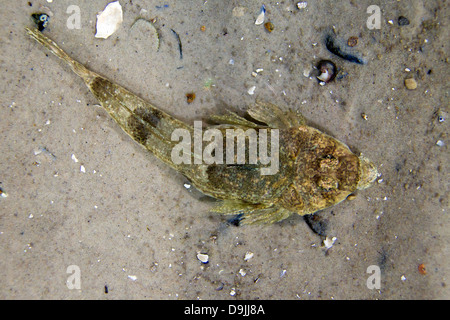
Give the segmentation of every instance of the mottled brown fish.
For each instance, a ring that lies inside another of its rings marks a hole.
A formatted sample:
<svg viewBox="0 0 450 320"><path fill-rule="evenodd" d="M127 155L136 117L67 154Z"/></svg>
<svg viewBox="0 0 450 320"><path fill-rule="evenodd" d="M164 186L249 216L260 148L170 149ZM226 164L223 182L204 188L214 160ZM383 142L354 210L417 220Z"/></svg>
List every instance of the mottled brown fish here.
<svg viewBox="0 0 450 320"><path fill-rule="evenodd" d="M316 129L306 125L302 116L292 111L284 111L272 104L258 102L247 110L251 121L230 111L225 115L217 115L210 118L219 125L213 126L225 135L227 129L257 130L262 129L267 130L271 135L277 130L279 146L278 155L279 167L276 173L269 175L261 173L262 162L242 164L207 164L203 162L177 163L172 160L172 153L178 142L172 140L172 133L178 129L185 130L194 136L194 127L176 119L135 95L126 89L91 71L70 57L54 42L35 29L26 28L28 34L68 64L74 72L82 78L103 107L127 134L157 157L188 178L196 188L205 194L223 201L211 211L226 214L241 215L242 223L273 223L285 219L293 214L303 215L310 214L339 203L358 189L362 190L370 186L377 176L377 169L367 158L355 156L345 144ZM194 160L197 155L193 151L190 155ZM249 150L245 150L246 156L249 157Z"/></svg>

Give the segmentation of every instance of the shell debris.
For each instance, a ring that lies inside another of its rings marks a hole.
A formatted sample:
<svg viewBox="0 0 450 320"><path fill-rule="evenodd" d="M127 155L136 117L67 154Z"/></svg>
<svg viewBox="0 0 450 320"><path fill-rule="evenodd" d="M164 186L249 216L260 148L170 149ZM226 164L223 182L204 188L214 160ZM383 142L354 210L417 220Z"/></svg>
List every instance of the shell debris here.
<svg viewBox="0 0 450 320"><path fill-rule="evenodd" d="M247 251L244 257L244 261L249 261L254 255L254 253L249 251Z"/></svg>
<svg viewBox="0 0 450 320"><path fill-rule="evenodd" d="M255 22L255 25L260 25L264 23L265 17L265 11L266 13L265 5L262 5L261 10L260 8L260 13L257 18Z"/></svg>
<svg viewBox="0 0 450 320"><path fill-rule="evenodd" d="M103 11L98 14L97 17L96 31L95 38L101 38L106 39L110 36L117 31L123 21L123 15L122 8L119 1L115 1L108 4Z"/></svg>
<svg viewBox="0 0 450 320"><path fill-rule="evenodd" d="M300 9L305 9L307 7L307 3L306 1L302 1L297 3L297 8Z"/></svg>
<svg viewBox="0 0 450 320"><path fill-rule="evenodd" d="M330 249L334 244L337 239L336 237L331 238L331 239L328 237L327 236L325 240L323 240L323 243L326 249Z"/></svg>
<svg viewBox="0 0 450 320"><path fill-rule="evenodd" d="M207 254L199 253L201 252L197 253L197 259L203 263L204 264L208 263L209 261L209 256Z"/></svg>
<svg viewBox="0 0 450 320"><path fill-rule="evenodd" d="M0 197L6 198L8 195L8 194L4 192L2 188L0 188Z"/></svg>

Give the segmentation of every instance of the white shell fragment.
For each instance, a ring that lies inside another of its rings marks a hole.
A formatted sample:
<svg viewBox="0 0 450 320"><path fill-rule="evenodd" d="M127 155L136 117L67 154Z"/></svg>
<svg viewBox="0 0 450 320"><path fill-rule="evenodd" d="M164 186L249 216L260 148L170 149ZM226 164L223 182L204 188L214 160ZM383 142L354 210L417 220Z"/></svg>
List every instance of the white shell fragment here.
<svg viewBox="0 0 450 320"><path fill-rule="evenodd" d="M330 79L330 75L328 71L329 70L324 70L324 72L323 72L318 76L316 77L321 81L325 82L328 81Z"/></svg>
<svg viewBox="0 0 450 320"><path fill-rule="evenodd" d="M300 1L302 2L298 2L297 5L298 9L303 9L307 7L307 2L305 1Z"/></svg>
<svg viewBox="0 0 450 320"><path fill-rule="evenodd" d="M257 18L255 22L255 25L260 25L264 22L265 18L265 5L262 5L260 12L260 13Z"/></svg>
<svg viewBox="0 0 450 320"><path fill-rule="evenodd" d="M253 95L255 91L256 87L257 86L253 86L249 88L247 92L248 92L249 95Z"/></svg>
<svg viewBox="0 0 450 320"><path fill-rule="evenodd" d="M105 8L101 13L97 15L97 23L96 27L97 31L95 35L96 38L101 38L106 39L110 36L116 31L117 31L123 21L123 15L122 8L119 1L115 1L108 4Z"/></svg>
<svg viewBox="0 0 450 320"><path fill-rule="evenodd" d="M209 259L209 256L206 254L198 253L197 255L197 259L203 263L205 264L208 263Z"/></svg>
<svg viewBox="0 0 450 320"><path fill-rule="evenodd" d="M244 261L249 261L254 255L254 253L249 251L247 252L246 253L244 257Z"/></svg>
<svg viewBox="0 0 450 320"><path fill-rule="evenodd" d="M331 248L337 239L336 237L331 238L331 239L327 237L326 238L323 242L323 243L326 248L327 249Z"/></svg>
<svg viewBox="0 0 450 320"><path fill-rule="evenodd" d="M128 275L128 279L133 280L131 281L136 281L137 280L137 276L133 275Z"/></svg>

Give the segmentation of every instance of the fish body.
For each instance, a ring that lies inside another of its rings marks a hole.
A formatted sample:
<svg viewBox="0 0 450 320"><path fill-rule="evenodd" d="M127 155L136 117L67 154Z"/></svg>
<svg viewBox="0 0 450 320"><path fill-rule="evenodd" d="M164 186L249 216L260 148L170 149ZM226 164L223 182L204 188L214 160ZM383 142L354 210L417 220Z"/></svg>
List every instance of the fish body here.
<svg viewBox="0 0 450 320"><path fill-rule="evenodd" d="M217 125L200 128L200 139L204 139L208 130L214 129L216 146L219 141L222 148L214 148L214 157L221 156L228 161L224 162L206 163L201 159L204 150L195 150L198 129L173 117L115 83L88 69L65 53L57 44L37 30L26 28L28 34L68 64L75 73L81 77L102 106L128 135L161 160L187 177L197 189L205 194L222 201L210 211L225 214L240 215L243 224L258 223L273 223L285 219L293 214L304 215L313 213L339 203L358 189L366 189L377 177L377 169L367 158L355 156L345 144L326 134L307 125L301 115L291 110L285 111L270 103L258 102L247 110L249 118L242 117L230 111L224 115L213 115L210 120ZM264 136L278 139L268 141L266 149L270 149L271 156L277 158L278 166L271 174L264 173L265 164L261 152L252 163L239 160L236 154L230 163L226 153L231 143L227 136L231 129L235 134L236 141L241 137L245 145L244 158L249 160L256 149L251 149L250 144L253 138L260 142ZM186 162L174 161L174 151L181 146L180 139L174 139L174 132L181 131L189 137L182 140L188 148L194 143L194 149L187 148L189 153Z"/></svg>

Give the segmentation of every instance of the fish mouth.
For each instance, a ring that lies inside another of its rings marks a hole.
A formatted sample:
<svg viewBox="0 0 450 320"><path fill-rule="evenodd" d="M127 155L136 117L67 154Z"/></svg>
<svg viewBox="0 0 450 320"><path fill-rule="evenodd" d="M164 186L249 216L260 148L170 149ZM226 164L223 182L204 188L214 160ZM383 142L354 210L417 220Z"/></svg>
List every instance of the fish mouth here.
<svg viewBox="0 0 450 320"><path fill-rule="evenodd" d="M359 173L360 179L358 183L357 188L359 190L363 190L369 187L378 176L378 171L375 165L368 159L362 156L359 157L360 164Z"/></svg>

